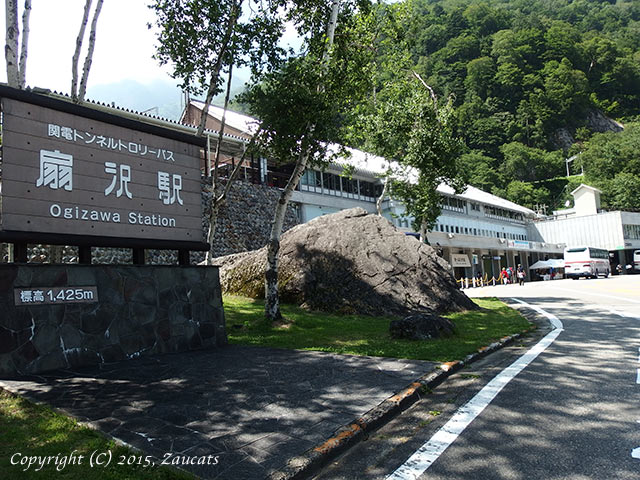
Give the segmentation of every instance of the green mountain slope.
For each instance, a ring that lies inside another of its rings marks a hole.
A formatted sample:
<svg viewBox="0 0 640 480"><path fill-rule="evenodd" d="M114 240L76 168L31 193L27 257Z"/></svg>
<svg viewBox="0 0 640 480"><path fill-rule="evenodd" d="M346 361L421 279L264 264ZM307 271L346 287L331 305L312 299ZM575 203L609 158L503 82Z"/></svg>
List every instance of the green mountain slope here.
<svg viewBox="0 0 640 480"><path fill-rule="evenodd" d="M401 31L415 69L436 92L440 99L454 95L460 132L469 149L463 160L471 184L531 207L541 203L555 209L563 204L574 183L585 180L604 189L603 206L611 208L640 208L639 198L621 194L626 188L639 187L640 169L637 159L612 158L605 169L593 156L624 149L628 143L638 146L640 129L632 122L640 118L640 1L536 0L404 0L385 7ZM570 164L572 173L584 172L585 176L568 181L565 159L584 151ZM384 96L384 81L403 73L390 70L380 74L379 95ZM384 67L386 58L392 55L390 47L381 42L378 64ZM598 132L621 131L621 123L628 127L624 133L602 134Z"/></svg>

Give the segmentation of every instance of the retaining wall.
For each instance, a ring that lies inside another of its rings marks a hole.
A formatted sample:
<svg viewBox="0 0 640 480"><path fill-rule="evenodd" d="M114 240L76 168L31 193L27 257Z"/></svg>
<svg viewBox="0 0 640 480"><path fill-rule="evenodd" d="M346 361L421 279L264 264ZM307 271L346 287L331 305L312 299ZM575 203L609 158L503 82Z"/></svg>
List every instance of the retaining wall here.
<svg viewBox="0 0 640 480"><path fill-rule="evenodd" d="M227 340L218 271L217 267L192 266L72 265L0 264L0 377L10 378L19 375L119 361L143 355L191 350L225 345ZM57 297L55 287L66 287L74 302L79 295L73 296L74 287L94 287L98 298L81 298L78 304ZM42 298L53 303L44 305Z"/></svg>

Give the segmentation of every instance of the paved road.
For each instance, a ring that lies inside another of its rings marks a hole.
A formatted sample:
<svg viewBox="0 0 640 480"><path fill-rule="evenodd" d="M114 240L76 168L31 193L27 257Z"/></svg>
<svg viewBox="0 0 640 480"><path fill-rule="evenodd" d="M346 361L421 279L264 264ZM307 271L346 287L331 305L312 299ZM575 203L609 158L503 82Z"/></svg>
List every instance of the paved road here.
<svg viewBox="0 0 640 480"><path fill-rule="evenodd" d="M477 289L468 293L478 296L498 296L502 298L517 298L555 316L564 329L551 334L548 320L536 335L485 359L455 375L442 386L319 474L317 479L384 479L396 472L394 479L573 479L640 479L640 443L640 303L640 276L623 276L596 280L563 280ZM507 384L457 437L453 433L460 424L460 412L467 416L472 409L467 402L487 397L486 391L475 397L488 383L532 348L545 335L558 336ZM437 451L436 439L454 440L424 471L425 454ZM415 452L422 448L420 457L416 458ZM531 315L530 308L522 312Z"/></svg>

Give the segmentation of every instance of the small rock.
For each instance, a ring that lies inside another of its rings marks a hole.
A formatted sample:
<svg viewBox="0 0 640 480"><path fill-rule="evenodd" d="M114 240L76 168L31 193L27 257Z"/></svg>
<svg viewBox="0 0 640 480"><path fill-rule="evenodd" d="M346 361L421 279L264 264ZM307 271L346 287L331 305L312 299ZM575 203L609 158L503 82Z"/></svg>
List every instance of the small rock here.
<svg viewBox="0 0 640 480"><path fill-rule="evenodd" d="M455 326L451 321L443 317L429 313L417 313L401 319L393 320L390 325L390 334L392 338L401 339L420 340L424 340L449 336L453 334Z"/></svg>

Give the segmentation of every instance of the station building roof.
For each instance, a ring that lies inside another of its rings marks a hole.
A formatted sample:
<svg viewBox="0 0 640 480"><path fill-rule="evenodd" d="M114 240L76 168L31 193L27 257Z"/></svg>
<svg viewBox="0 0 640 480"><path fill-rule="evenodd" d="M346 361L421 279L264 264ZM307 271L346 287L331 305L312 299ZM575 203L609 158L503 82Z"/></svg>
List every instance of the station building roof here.
<svg viewBox="0 0 640 480"><path fill-rule="evenodd" d="M391 169L398 169L397 163L371 153L348 147L342 147L348 154L340 157L334 162L340 165L345 165L355 168L356 172L374 177L380 177ZM472 186L467 186L463 193L456 194L451 186L441 183L436 190L443 195L454 196L470 201L510 210L521 213L531 218L537 214L532 210ZM230 126L249 134L255 132L258 120L252 117L228 110L225 116L226 121ZM219 107L211 106L208 113L219 120L225 110ZM341 148L338 144L329 146L329 151L336 154ZM192 104L201 110L204 106L203 102L191 100ZM408 171L408 178L418 178Z"/></svg>

